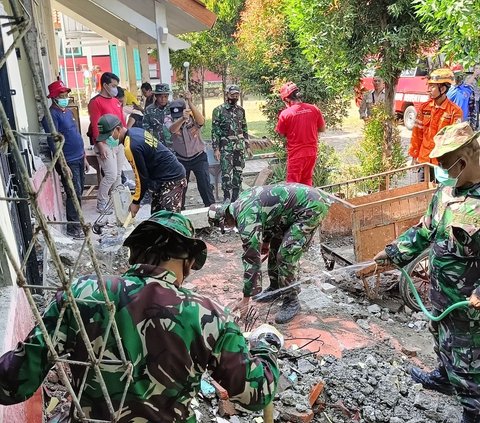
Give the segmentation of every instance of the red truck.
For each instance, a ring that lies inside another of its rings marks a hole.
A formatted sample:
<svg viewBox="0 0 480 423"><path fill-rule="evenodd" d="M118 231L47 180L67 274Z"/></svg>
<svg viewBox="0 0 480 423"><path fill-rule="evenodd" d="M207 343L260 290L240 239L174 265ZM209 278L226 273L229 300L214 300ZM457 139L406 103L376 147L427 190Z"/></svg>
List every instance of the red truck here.
<svg viewBox="0 0 480 423"><path fill-rule="evenodd" d="M409 129L413 129L418 107L422 103L429 100L428 89L428 84L427 82L429 73L440 66L436 59L426 57L418 61L416 67L402 72L396 88L394 111L403 119L405 127ZM361 80L362 90L373 90L373 72L367 72Z"/></svg>

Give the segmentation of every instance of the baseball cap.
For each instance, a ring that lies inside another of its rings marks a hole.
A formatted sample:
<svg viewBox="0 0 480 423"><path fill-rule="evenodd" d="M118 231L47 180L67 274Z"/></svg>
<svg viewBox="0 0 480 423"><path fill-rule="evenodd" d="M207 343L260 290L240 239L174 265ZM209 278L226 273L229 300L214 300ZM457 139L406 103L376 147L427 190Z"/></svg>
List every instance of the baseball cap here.
<svg viewBox="0 0 480 423"><path fill-rule="evenodd" d="M468 122L462 122L453 125L447 126L441 129L434 138L435 146L430 154L430 158L437 158L454 151L466 145L475 139L480 135L480 132L474 132Z"/></svg>
<svg viewBox="0 0 480 423"><path fill-rule="evenodd" d="M233 84L226 86L226 92L229 93L240 93L240 87L237 85Z"/></svg>
<svg viewBox="0 0 480 423"><path fill-rule="evenodd" d="M49 92L47 96L49 98L56 98L60 95L59 94L67 92L72 92L70 88L66 87L62 81L56 81L48 85L48 90Z"/></svg>
<svg viewBox="0 0 480 423"><path fill-rule="evenodd" d="M100 117L98 122L98 126L99 134L96 140L99 141L104 141L111 135L113 131L117 126L121 126L122 124L118 116L111 114L106 114Z"/></svg>
<svg viewBox="0 0 480 423"><path fill-rule="evenodd" d="M186 106L186 105L185 101L181 99L178 99L171 102L169 107L170 109L172 118L178 118L182 116L183 116L183 111L185 110Z"/></svg>

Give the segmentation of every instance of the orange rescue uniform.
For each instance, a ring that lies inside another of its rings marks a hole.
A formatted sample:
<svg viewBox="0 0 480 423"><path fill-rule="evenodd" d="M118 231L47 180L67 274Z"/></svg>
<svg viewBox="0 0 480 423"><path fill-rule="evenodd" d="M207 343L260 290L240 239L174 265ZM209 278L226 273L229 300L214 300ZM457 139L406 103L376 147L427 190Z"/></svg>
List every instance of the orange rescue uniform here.
<svg viewBox="0 0 480 423"><path fill-rule="evenodd" d="M460 107L448 99L444 99L446 100L439 106L435 104L434 99L421 104L420 106L412 133L410 148L408 154L420 163L429 162L435 164L439 162L435 159L431 159L429 155L435 145L434 137L443 127L457 123L462 122L463 113Z"/></svg>

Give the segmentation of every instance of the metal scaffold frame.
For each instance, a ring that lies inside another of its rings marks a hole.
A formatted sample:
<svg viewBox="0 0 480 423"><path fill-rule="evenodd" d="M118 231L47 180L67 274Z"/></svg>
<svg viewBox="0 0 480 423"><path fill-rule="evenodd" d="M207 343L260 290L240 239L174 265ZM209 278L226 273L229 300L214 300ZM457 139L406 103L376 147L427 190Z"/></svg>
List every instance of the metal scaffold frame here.
<svg viewBox="0 0 480 423"><path fill-rule="evenodd" d="M4 106L0 101L0 121L5 133L5 138L0 148L7 149L13 156L18 168L20 182L27 194L27 198L12 196L2 197L0 201L28 202L35 221L33 235L21 264L17 260L14 253L8 245L4 230L0 225L0 248L4 249L17 275L17 285L23 290L47 345L51 359L54 363L60 379L71 395L75 418L81 422L104 423L118 421L132 377L132 363L127 359L115 320L115 305L110 301L93 245L90 226L85 220L71 180L66 178L66 189L73 200L85 237L72 270L68 276L62 262L53 237L48 226L55 222L49 222L40 209L37 199L49 177L58 163L63 173L68 175L68 167L63 152L64 137L56 131L40 76L41 72L34 60L31 48L25 38L32 24L31 18L27 10L19 0L10 0L13 16L0 16L8 21L4 25L10 27L8 34L13 36L13 42L0 60L0 68L5 66L8 57L22 43L24 47L27 60L32 71L35 93L40 102L49 126L55 131L50 134L38 133L27 133L31 136L50 135L55 140L56 152L38 189L34 187L13 130L9 123ZM104 306L108 312L108 320L106 332L103 337L103 343L98 354L95 353L82 320L78 304L88 300L75 299L71 287L81 256L85 253L90 256L104 300L95 302ZM59 278L59 285L55 287L32 285L28 283L25 274L25 267L28 259L39 239L41 234ZM58 332L66 309L70 308L77 325L88 355L88 361L82 362L70 360L68 356L59 356L56 347L58 343ZM50 336L42 319L41 315L32 295L32 290L63 290L66 300L60 312L55 332ZM89 371L94 372L110 414L110 420L102 420L87 418L83 412L80 403ZM115 410L108 392L101 370L102 365L117 365L124 371L125 388L117 410ZM66 372L64 364L85 366L85 371L81 385L76 393ZM121 360L112 360L104 357L107 340L112 336L115 340Z"/></svg>

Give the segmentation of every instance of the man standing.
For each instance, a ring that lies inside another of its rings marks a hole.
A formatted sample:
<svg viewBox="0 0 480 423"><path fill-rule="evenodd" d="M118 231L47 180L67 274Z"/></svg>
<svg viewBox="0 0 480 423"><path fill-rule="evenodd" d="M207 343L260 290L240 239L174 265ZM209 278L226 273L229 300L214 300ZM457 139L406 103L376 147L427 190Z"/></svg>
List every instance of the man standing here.
<svg viewBox="0 0 480 423"><path fill-rule="evenodd" d="M371 116L373 107L380 104L384 104L385 100L385 85L383 79L379 77L375 76L373 79L373 85L374 89L365 93L364 93L359 109L360 119L366 120Z"/></svg>
<svg viewBox="0 0 480 423"><path fill-rule="evenodd" d="M125 157L123 147L119 146L115 141L111 139L98 141L98 122L102 115L109 114L117 115L123 125L126 125L122 109L122 105L117 99L119 79L114 73L106 72L101 75L101 90L99 94L91 99L88 105L88 110L90 117L90 123L89 132L94 145L95 152L97 153L99 164L104 174L98 187L97 200L97 212L101 213L104 212L108 202L110 190L121 184L121 172Z"/></svg>
<svg viewBox="0 0 480 423"><path fill-rule="evenodd" d="M135 190L130 207L131 216L136 215L140 207L140 203L148 189L151 193L152 198L151 207L151 213L161 210L180 212L187 183L184 167L179 163L174 154L148 132L141 128L132 127L128 129L120 121L116 115L106 114L99 120L99 139L104 140L110 139L124 146L126 157L131 165L135 176Z"/></svg>
<svg viewBox="0 0 480 423"><path fill-rule="evenodd" d="M66 176L62 172L58 162L56 164L56 170L60 174L66 197L66 217L68 222L78 222L76 223L67 223L67 235L77 239L84 239L84 234L80 227L78 214L74 206L72 197L67 186L67 178L70 178L73 184L78 201L80 205L84 186L85 173L89 168L85 155L83 140L78 128L78 124L75 120L72 111L67 108L69 101L68 93L72 90L66 87L62 81L56 81L48 86L49 93L47 97L53 100L50 110L55 128L50 130L47 120L44 116L42 123L45 132L50 133L56 131L63 135L64 139L63 152L70 172ZM48 145L53 155L57 151L53 137L48 136Z"/></svg>
<svg viewBox="0 0 480 423"><path fill-rule="evenodd" d="M248 410L261 410L272 401L275 395L279 376L276 356L281 345L281 335L272 327L265 327L265 335L252 341L249 347L242 332L225 309L207 297L181 286L192 270L202 269L207 256L207 247L203 241L194 237L194 226L185 216L162 210L140 224L123 243L130 249L130 269L122 276L104 276L103 284L112 307L107 308L102 290L96 276L85 276L72 283L71 289L85 326L86 336L91 342L100 373L75 363L91 362L80 330L66 294L60 290L45 312L42 320L59 356L68 356L73 386L86 419L98 421L134 422L195 423L196 417L190 403L200 389L201 378L205 371L228 392L230 400L238 403ZM14 350L5 353L0 359L0 403L6 405L22 402L34 394L53 365L44 335L37 324L24 342L20 342ZM112 312L119 334L119 341L113 334L109 316ZM106 385L105 394L100 383L100 377ZM115 416L109 411L110 401Z"/></svg>
<svg viewBox="0 0 480 423"><path fill-rule="evenodd" d="M480 356L480 162L479 133L474 133L467 122L442 128L435 138L435 146L429 157L438 160L439 169L449 178L448 183L441 185L434 195L425 215L417 225L407 230L374 258L379 264L391 262L403 267L429 247L430 297L434 315L438 316L451 305L469 299L471 308L457 309L438 322L432 322L429 329L433 333L438 363L438 368L428 374L415 367L410 370L412 378L426 388L452 395L456 392L464 409L462 423L480 423L480 374L478 370L478 360Z"/></svg>
<svg viewBox="0 0 480 423"><path fill-rule="evenodd" d="M476 116L475 95L474 88L468 84L465 83L465 74L462 68L454 72L455 84L447 91L447 98L460 107L462 111L463 117L462 121L468 121L474 131L476 127Z"/></svg>
<svg viewBox="0 0 480 423"><path fill-rule="evenodd" d="M435 146L434 137L442 128L462 121L463 114L461 109L455 104L447 98L447 93L451 86L454 80L453 72L448 69L437 69L432 72L428 81L428 90L431 100L421 104L419 108L412 133L411 142L408 153L416 163L431 163L436 164L437 160L428 156Z"/></svg>
<svg viewBox="0 0 480 423"><path fill-rule="evenodd" d="M313 174L317 157L318 145L318 132L325 132L325 121L321 112L315 105L302 102L298 87L293 82L289 82L281 86L280 95L287 108L282 111L279 116L275 131L287 139L287 169L286 182L296 182L311 186L313 185Z"/></svg>
<svg viewBox="0 0 480 423"><path fill-rule="evenodd" d="M206 208L215 202L212 185L210 183L209 165L204 143L201 137L200 130L205 121L203 116L193 103L191 92L186 92L184 96L188 102L188 107L183 99L174 100L170 105L170 115L165 117L165 124L171 133L172 147L178 160L185 167L187 183L189 183L190 173L193 172L197 182L197 187ZM185 209L185 199L187 187L186 186L183 198L182 209Z"/></svg>
<svg viewBox="0 0 480 423"><path fill-rule="evenodd" d="M155 97L155 102L147 107L145 110L143 121L143 128L149 132L166 146L171 149L171 135L169 130L165 126L165 117L170 114L169 102L170 88L168 84L164 83L160 84L156 84L153 92Z"/></svg>
<svg viewBox="0 0 480 423"><path fill-rule="evenodd" d="M245 114L245 110L241 106L237 105L240 93L240 89L238 85L229 85L226 90L226 99L225 103L215 108L212 114L212 147L214 152L214 156L220 163L222 178L222 188L224 195L224 200L230 199L234 201L237 199L242 186L243 175L243 171L245 164L245 153L252 156L248 141L249 137Z"/></svg>
<svg viewBox="0 0 480 423"><path fill-rule="evenodd" d="M244 281L243 298L235 309L245 310L251 297L262 291L261 268L261 255L268 252L268 272L271 285L263 292L271 292L291 285L297 276L300 257L312 238L315 231L328 212L329 204L318 190L301 184L278 183L273 185L255 187L241 193L237 201L231 204L227 202L210 206L208 216L210 225L225 227L236 227L241 238L244 252L242 257L244 269ZM285 296L283 303L275 319L275 323L285 323L293 319L300 309L297 290L293 290ZM272 301L276 297L271 295Z"/></svg>
<svg viewBox="0 0 480 423"><path fill-rule="evenodd" d="M151 84L147 82L143 82L141 86L141 90L142 94L145 98L144 106L142 111L144 112L148 106L154 103L155 99Z"/></svg>

